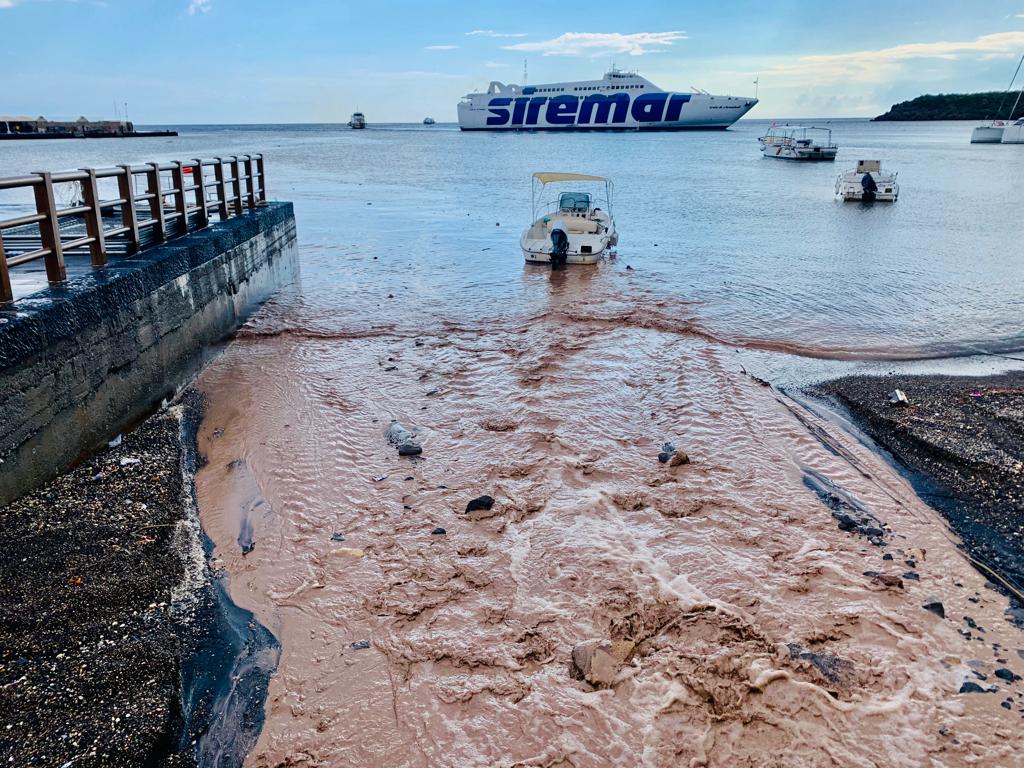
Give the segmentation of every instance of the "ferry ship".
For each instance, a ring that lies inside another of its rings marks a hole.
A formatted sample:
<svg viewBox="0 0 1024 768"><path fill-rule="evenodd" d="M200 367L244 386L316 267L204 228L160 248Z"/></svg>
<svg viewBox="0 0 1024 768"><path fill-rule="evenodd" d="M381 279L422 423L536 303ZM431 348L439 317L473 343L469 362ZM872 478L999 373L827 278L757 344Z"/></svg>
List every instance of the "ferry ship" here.
<svg viewBox="0 0 1024 768"><path fill-rule="evenodd" d="M716 96L700 90L692 92L667 92L636 73L612 69L599 80L523 86L492 81L485 93L468 93L457 106L461 130L654 130L727 129L756 105L758 100L752 97Z"/></svg>

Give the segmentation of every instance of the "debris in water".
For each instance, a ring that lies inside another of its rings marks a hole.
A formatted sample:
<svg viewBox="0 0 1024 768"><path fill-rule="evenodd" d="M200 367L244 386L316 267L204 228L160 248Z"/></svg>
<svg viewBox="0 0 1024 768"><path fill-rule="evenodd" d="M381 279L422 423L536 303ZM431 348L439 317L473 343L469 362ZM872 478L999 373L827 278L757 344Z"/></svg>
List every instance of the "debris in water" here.
<svg viewBox="0 0 1024 768"><path fill-rule="evenodd" d="M903 407L911 406L911 404L906 394L901 390L897 388L889 395L889 403L894 406Z"/></svg>

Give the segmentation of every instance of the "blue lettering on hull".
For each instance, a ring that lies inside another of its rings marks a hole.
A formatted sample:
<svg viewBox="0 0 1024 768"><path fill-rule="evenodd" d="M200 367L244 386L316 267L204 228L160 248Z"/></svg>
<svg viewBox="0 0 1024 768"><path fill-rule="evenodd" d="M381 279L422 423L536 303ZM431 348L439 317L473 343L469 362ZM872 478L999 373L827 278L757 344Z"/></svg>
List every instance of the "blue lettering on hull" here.
<svg viewBox="0 0 1024 768"><path fill-rule="evenodd" d="M692 98L689 94L652 93L640 95L633 99L626 93L606 94L592 94L584 98L570 95L519 97L515 98L501 97L491 99L488 104L489 115L486 121L486 126L538 126L542 113L547 126L571 126L624 125L630 117L639 124L679 122L683 106Z"/></svg>

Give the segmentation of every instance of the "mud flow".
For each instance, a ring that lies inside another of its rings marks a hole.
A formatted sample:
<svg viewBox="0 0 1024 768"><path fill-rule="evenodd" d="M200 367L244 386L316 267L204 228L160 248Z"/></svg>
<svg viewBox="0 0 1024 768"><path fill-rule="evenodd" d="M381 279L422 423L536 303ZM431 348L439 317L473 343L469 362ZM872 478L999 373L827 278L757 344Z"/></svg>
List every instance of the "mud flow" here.
<svg viewBox="0 0 1024 768"><path fill-rule="evenodd" d="M280 661L269 688L265 726L246 763L250 766L894 766L1021 765L1024 745L1020 675L1024 670L1024 638L1004 617L1007 601L964 561L939 518L884 461L846 433L743 373L732 350L688 329L646 322L642 311L616 315L607 304L560 306L534 317L345 327L335 319L271 308L200 379L209 407L199 440L209 462L197 477L201 517L230 580L231 597L280 639ZM387 434L396 420L423 453L402 457ZM966 682L991 693L958 693ZM665 441L680 452L658 460Z"/></svg>

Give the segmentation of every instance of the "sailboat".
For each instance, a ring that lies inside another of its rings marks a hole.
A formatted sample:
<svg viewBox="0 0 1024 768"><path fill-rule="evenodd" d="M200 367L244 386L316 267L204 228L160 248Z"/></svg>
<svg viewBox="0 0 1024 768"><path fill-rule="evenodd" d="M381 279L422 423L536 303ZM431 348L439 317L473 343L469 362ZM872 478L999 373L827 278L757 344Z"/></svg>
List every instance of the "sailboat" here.
<svg viewBox="0 0 1024 768"><path fill-rule="evenodd" d="M1011 123L1022 93L1024 93L1023 86L1006 121L999 119L988 121L973 129L970 143L986 143L990 144L1003 143L1024 143L1024 137L1019 119L1016 123ZM1012 89L1024 62L1023 54L1001 102L997 113L1001 110L1005 97Z"/></svg>

